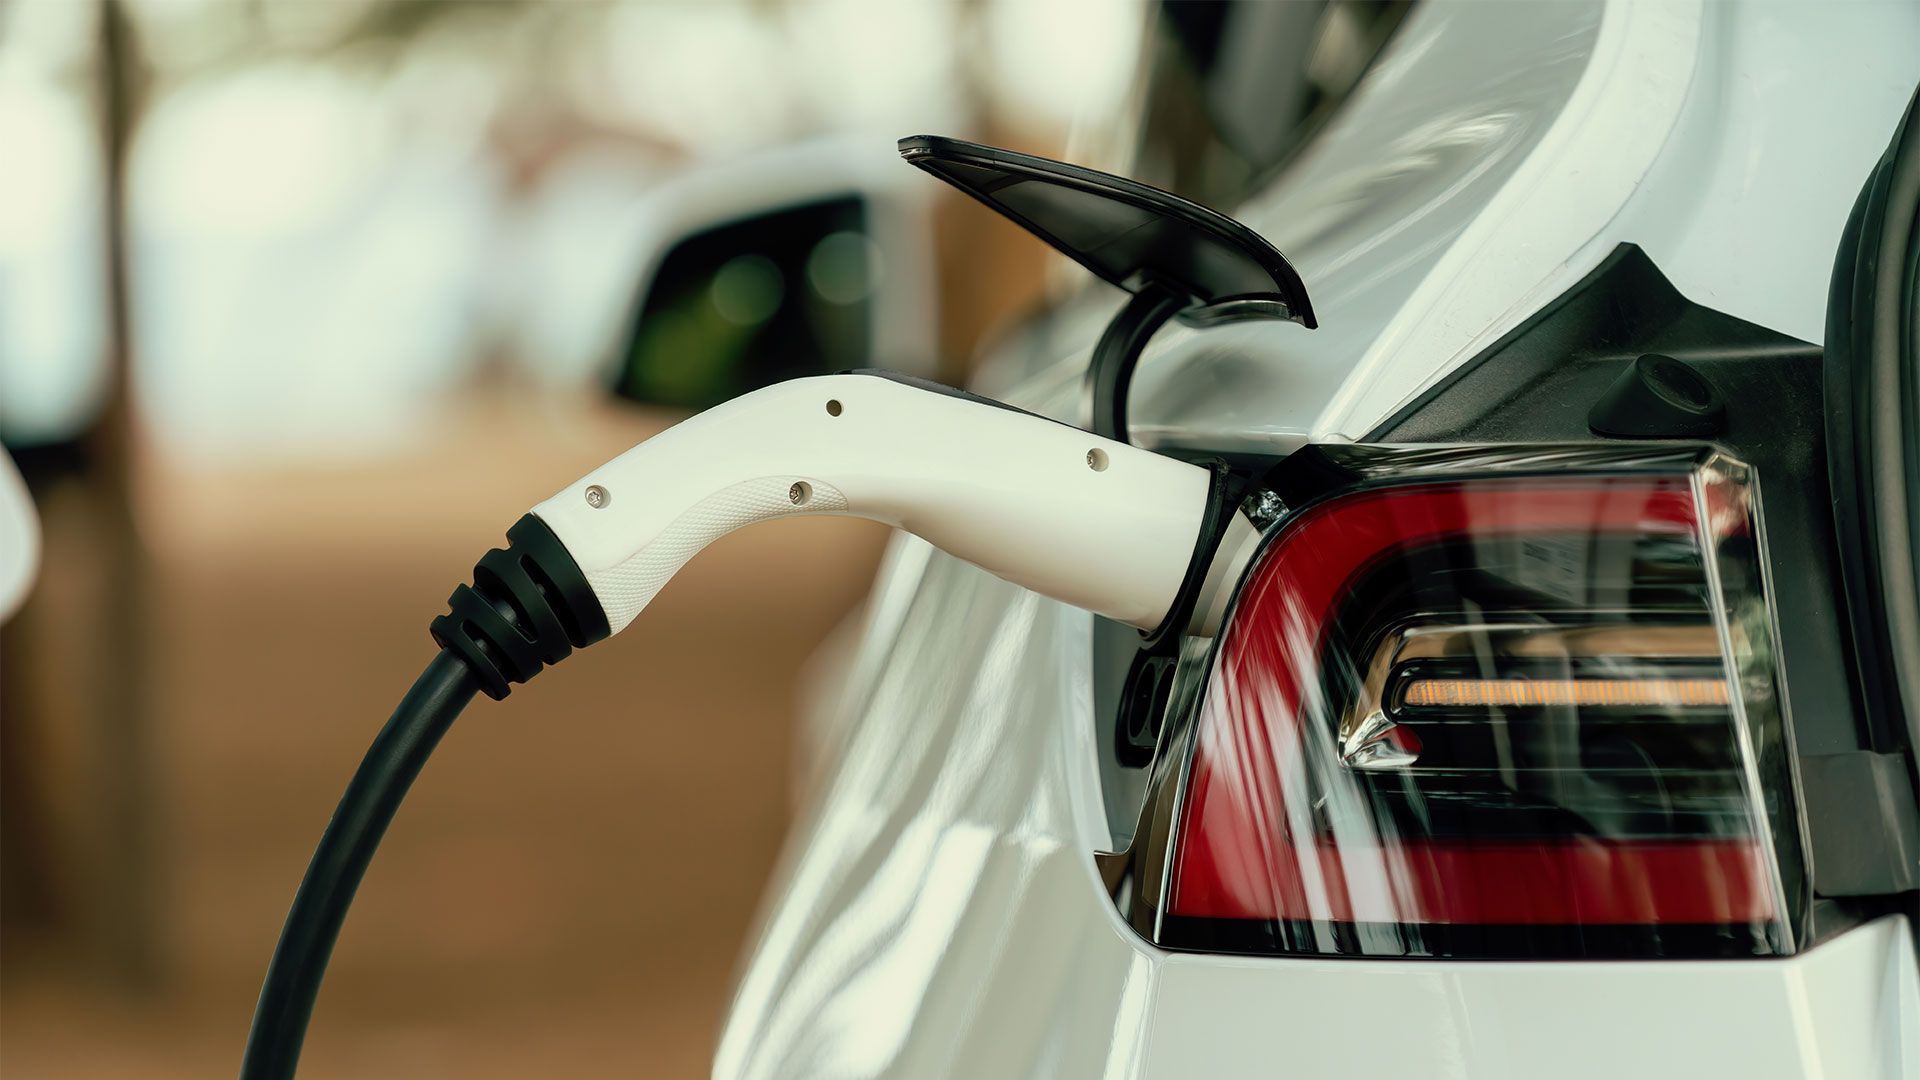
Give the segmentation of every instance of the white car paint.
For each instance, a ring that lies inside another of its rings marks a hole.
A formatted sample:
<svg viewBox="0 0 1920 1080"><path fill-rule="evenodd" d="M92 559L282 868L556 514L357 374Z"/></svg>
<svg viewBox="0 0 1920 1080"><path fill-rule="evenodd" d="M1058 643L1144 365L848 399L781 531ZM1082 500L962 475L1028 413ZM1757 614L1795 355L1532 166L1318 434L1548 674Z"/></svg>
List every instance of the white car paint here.
<svg viewBox="0 0 1920 1080"><path fill-rule="evenodd" d="M1786 960L1552 963L1295 959L1171 954L1145 943L1122 922L1090 859L1109 842L1096 762L1106 737L1091 710L1090 619L938 553L891 559L903 578L881 584L890 615L861 646L845 693L839 750L790 842L721 1040L714 1073L726 1077L848 1076L1920 1076L1920 965L1906 920L1886 917ZM1768 326L1817 341L1838 226L1920 74L1920 8L1884 5L1688 6L1650 10L1616 0L1588 5L1427 4L1415 9L1384 61L1296 169L1239 213L1293 257L1314 293L1324 330L1248 325L1163 333L1135 383L1136 438L1160 446L1286 449L1316 438L1356 437L1584 273L1619 242L1642 243L1685 294ZM1089 338L1014 395L1019 404L1074 418Z"/></svg>
<svg viewBox="0 0 1920 1080"><path fill-rule="evenodd" d="M1279 980L1260 961L1217 962L1170 956L1159 971L1157 1002L1145 1039L1146 1075L1245 1075L1263 1057L1295 1076L1420 1075L1492 1078L1737 1077L1911 1077L1920 1066L1920 996L1910 928L1904 919L1888 917L1792 959L1777 961L1432 964L1424 962L1300 962ZM1376 1038L1326 1038L1353 1023L1354 1003L1363 1001ZM1376 1062L1374 1048L1387 1040L1423 1055L1419 1066L1390 1047Z"/></svg>

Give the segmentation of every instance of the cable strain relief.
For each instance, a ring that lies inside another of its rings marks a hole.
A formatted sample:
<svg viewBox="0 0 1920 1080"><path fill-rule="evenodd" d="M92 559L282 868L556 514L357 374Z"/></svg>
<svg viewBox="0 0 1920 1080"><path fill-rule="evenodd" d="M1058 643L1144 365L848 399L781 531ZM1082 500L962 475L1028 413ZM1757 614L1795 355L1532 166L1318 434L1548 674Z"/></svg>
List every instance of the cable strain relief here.
<svg viewBox="0 0 1920 1080"><path fill-rule="evenodd" d="M429 630L437 644L461 657L474 672L483 692L497 700L507 696L512 684L526 682L548 665L566 658L573 651L609 637L611 628L596 595L566 548L540 518L527 513L507 532L508 548L490 550L476 563L472 583L456 587L449 599L449 612L434 619Z"/></svg>

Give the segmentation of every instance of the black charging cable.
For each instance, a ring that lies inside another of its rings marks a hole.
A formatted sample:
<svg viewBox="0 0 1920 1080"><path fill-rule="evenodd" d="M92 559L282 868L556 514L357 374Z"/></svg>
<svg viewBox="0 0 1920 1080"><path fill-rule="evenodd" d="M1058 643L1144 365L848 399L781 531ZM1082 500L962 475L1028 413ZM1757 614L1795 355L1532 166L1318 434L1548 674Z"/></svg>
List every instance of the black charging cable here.
<svg viewBox="0 0 1920 1080"><path fill-rule="evenodd" d="M430 754L481 685L463 658L444 650L429 663L379 733L345 791L303 877L272 958L258 1002L241 1069L244 1080L293 1077L312 1009L333 947L356 890L399 805Z"/></svg>
<svg viewBox="0 0 1920 1080"><path fill-rule="evenodd" d="M509 548L489 551L475 567L474 584L457 587L449 602L450 612L434 620L431 633L442 648L410 688L365 755L326 828L297 891L271 961L256 1008L240 1072L241 1080L284 1080L293 1076L326 967L358 886L397 809L436 746L469 701L480 692L497 699L573 650L610 636L606 616L571 556L540 520L528 514L508 532Z"/></svg>

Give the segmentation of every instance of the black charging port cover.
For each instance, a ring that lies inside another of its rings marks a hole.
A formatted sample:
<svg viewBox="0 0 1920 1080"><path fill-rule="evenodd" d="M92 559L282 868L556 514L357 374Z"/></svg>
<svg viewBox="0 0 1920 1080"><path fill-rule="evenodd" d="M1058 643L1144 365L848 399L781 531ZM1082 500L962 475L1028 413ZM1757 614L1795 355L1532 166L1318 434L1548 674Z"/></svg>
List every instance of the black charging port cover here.
<svg viewBox="0 0 1920 1080"><path fill-rule="evenodd" d="M1251 319L1274 319L1318 326L1303 281L1284 255L1253 230L1215 210L1129 179L1041 157L940 136L918 135L898 141L903 158L1008 218L1130 296L1093 351L1086 376L1092 404L1088 428L1097 434L1128 442L1127 406L1132 373L1149 339L1170 318L1197 326Z"/></svg>
<svg viewBox="0 0 1920 1080"><path fill-rule="evenodd" d="M1178 292L1184 299L1176 318L1197 325L1247 318L1277 318L1317 327L1304 282L1283 254L1250 228L1217 211L1136 181L1054 160L940 136L918 135L898 141L903 159L954 186L1023 227L1103 279L1133 294L1156 287Z"/></svg>

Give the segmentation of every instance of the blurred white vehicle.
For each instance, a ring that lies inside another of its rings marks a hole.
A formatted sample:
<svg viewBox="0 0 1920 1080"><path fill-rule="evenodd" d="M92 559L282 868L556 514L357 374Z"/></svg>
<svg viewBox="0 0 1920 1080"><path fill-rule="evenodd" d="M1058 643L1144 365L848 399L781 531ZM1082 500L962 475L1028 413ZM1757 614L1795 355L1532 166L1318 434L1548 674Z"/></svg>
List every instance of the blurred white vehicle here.
<svg viewBox="0 0 1920 1080"><path fill-rule="evenodd" d="M24 600L32 585L39 558L40 540L38 520L26 486L11 457L0 449L0 623L10 617Z"/></svg>
<svg viewBox="0 0 1920 1080"><path fill-rule="evenodd" d="M1920 502L1912 281L1920 135L1904 117L1920 77L1920 7L1905 4L1430 3L1170 6L1156 14L1133 161L1096 163L1222 209L1286 253L1310 289L1320 329L1268 319L1164 328L1147 347L1130 399L1133 443L1229 468L1272 530L1219 637L1143 666L1137 633L1032 595L902 536L891 551L846 681L819 727L825 771L797 826L742 973L714 1066L719 1076L1920 1076L1920 969L1914 952L1920 849L1912 754L1920 713L1912 511ZM977 388L1071 423L1087 422L1081 375L1117 295L1096 284L1000 344Z"/></svg>
<svg viewBox="0 0 1920 1080"><path fill-rule="evenodd" d="M623 214L622 243L608 248L630 253L638 286L625 313L630 332L612 336L624 341L608 362L607 379L615 393L641 402L697 410L787 378L881 365L913 375L933 375L938 316L933 279L930 185L899 165L888 138L841 137L810 141L695 165L652 188Z"/></svg>

